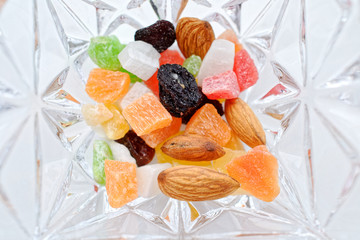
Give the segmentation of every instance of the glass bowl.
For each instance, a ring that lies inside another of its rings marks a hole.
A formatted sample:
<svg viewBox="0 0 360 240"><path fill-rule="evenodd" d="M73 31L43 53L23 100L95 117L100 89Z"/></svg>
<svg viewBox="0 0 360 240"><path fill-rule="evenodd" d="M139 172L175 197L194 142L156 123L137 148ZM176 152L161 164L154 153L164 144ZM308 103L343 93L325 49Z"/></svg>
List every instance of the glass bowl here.
<svg viewBox="0 0 360 240"><path fill-rule="evenodd" d="M0 173L0 239L329 239L357 239L360 232L360 189L358 176L360 171L360 27L360 2L352 0L231 0L227 1L207 0L38 0L0 0ZM214 201L187 203L168 198L161 194L152 198L139 198L117 210L108 206L105 189L93 182L90 164L92 143L95 134L84 122L80 113L81 104L91 101L84 91L87 75L93 66L86 52L90 38L97 35L115 34L124 43L132 41L135 30L151 24L160 18L175 22L186 15L210 21L217 36L225 29L233 29L254 60L260 75L258 83L241 94L241 98L247 101L263 124L267 137L267 146L278 159L281 193L275 201L266 203L247 195L231 196ZM281 90L281 94L275 96L273 88Z"/></svg>

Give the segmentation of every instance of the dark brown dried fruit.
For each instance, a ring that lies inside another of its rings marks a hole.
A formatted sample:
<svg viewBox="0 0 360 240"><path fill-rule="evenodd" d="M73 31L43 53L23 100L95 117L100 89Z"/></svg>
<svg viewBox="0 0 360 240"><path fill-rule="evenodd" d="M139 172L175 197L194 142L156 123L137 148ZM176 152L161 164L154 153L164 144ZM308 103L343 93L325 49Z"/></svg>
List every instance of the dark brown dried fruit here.
<svg viewBox="0 0 360 240"><path fill-rule="evenodd" d="M160 20L147 27L137 30L134 37L136 42L140 40L146 42L150 44L160 53L164 51L168 48L174 43L176 39L176 35L174 26L171 22L164 20Z"/></svg>
<svg viewBox="0 0 360 240"><path fill-rule="evenodd" d="M155 150L146 144L144 140L138 136L137 135L133 130L131 130L126 133L126 135L122 138L115 141L117 142L124 145L129 149L131 156L135 158L136 162L136 163L138 167L143 166L151 162L154 156L155 152Z"/></svg>
<svg viewBox="0 0 360 240"><path fill-rule="evenodd" d="M159 81L159 94L160 100L164 107L169 111L172 116L177 117L182 117L188 114L188 112L193 111L193 109L197 108L200 102L202 95L197 86L195 79L192 74L188 72L185 68L177 64L165 64L160 66L157 77Z"/></svg>

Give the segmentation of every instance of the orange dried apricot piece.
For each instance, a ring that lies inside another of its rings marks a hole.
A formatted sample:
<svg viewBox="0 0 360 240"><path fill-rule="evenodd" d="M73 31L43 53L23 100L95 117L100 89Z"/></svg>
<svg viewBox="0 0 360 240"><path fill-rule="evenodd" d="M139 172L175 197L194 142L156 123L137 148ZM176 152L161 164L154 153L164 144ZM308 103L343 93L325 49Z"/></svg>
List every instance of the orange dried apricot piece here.
<svg viewBox="0 0 360 240"><path fill-rule="evenodd" d="M137 189L136 168L136 164L132 163L112 160L105 160L106 189L110 206L114 208L119 208L138 197Z"/></svg>
<svg viewBox="0 0 360 240"><path fill-rule="evenodd" d="M235 44L239 44L239 42L238 38L236 34L233 30L229 29L226 30L222 33L219 35L217 39L224 39L234 43Z"/></svg>
<svg viewBox="0 0 360 240"><path fill-rule="evenodd" d="M185 133L191 134L195 134L205 136L210 138L218 143L219 145L224 146L228 143L231 137L231 129L218 113L215 107L211 104L206 104L198 110L196 112L191 118L186 127Z"/></svg>
<svg viewBox="0 0 360 240"><path fill-rule="evenodd" d="M273 201L277 197L280 192L280 188L278 182L278 163L276 158L267 150L265 146L258 146L250 150L249 150L247 154L234 159L226 165L226 169L230 176L237 180L240 184L242 189L248 192L257 198L264 201L269 202Z"/></svg>
<svg viewBox="0 0 360 240"><path fill-rule="evenodd" d="M181 118L177 118L173 117L173 119L170 125L166 127L159 129L156 130L148 134L141 136L141 137L146 143L148 145L153 148L154 148L159 144L161 143L171 136L179 132L182 122Z"/></svg>
<svg viewBox="0 0 360 240"><path fill-rule="evenodd" d="M130 82L130 78L128 74L123 72L113 71L98 68L94 68L90 73L85 89L87 93L91 98L97 102L108 104L113 103L125 95L129 88Z"/></svg>
<svg viewBox="0 0 360 240"><path fill-rule="evenodd" d="M147 93L130 104L123 110L123 115L137 135L140 136L151 133L152 131L169 126L172 122L172 118L170 114L164 107L156 97L153 93Z"/></svg>

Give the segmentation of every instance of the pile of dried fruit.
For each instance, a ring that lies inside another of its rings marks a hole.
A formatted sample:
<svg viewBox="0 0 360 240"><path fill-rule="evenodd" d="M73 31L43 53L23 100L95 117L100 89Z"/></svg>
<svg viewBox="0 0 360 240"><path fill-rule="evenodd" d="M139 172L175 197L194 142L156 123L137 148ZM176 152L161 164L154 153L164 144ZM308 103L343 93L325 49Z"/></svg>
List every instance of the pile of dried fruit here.
<svg viewBox="0 0 360 240"><path fill-rule="evenodd" d="M252 59L239 42L234 32L228 29L216 39L210 23L194 18L181 18L175 28L173 24L165 20L158 21L152 25L137 31L134 36L135 40L126 45L120 43L116 36L101 36L92 39L88 51L90 57L100 68L91 70L86 86L86 92L98 104L83 104L82 109L83 116L89 126L101 126L105 140L95 140L93 150L93 174L96 182L106 186L109 204L113 207L120 207L139 196L150 197L162 192L172 198L188 201L199 201L219 199L233 193L239 188L264 201L273 201L279 193L277 160L265 147L266 142L265 134L261 124L249 106L238 97L240 92L255 84L258 78L258 73ZM175 50L167 49L176 42L182 54ZM243 148L242 142L253 148L246 153ZM156 164L149 164L154 159L158 160ZM221 117L225 113L226 120ZM184 131L179 130L184 125Z"/></svg>

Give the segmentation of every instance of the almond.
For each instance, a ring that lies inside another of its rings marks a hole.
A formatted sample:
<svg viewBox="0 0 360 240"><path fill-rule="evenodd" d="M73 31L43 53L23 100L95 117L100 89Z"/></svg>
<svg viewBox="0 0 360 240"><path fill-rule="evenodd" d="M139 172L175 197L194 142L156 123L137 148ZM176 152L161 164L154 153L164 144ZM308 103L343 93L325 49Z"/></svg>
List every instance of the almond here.
<svg viewBox="0 0 360 240"><path fill-rule="evenodd" d="M257 146L266 144L266 138L265 133L262 126L260 122L250 107L244 101L239 98L235 99L226 100L225 105L225 115L229 125L232 129L243 142L252 148Z"/></svg>
<svg viewBox="0 0 360 240"><path fill-rule="evenodd" d="M195 161L209 161L217 159L225 155L223 148L214 141L209 138L203 136L195 135L180 135L170 139L164 143L161 149L164 153L176 159L182 160Z"/></svg>
<svg viewBox="0 0 360 240"><path fill-rule="evenodd" d="M166 195L172 198L185 201L202 201L213 200L225 197L229 195L241 186L235 179L234 179L227 175L208 168L195 166L186 166L182 166L172 167L161 172L158 177L158 184L161 191Z"/></svg>
<svg viewBox="0 0 360 240"><path fill-rule="evenodd" d="M210 47L215 37L213 30L209 22L205 21L195 18L186 17L180 19L177 25L176 30L176 37L179 48L185 57L187 58L194 54L199 56L203 59Z"/></svg>

